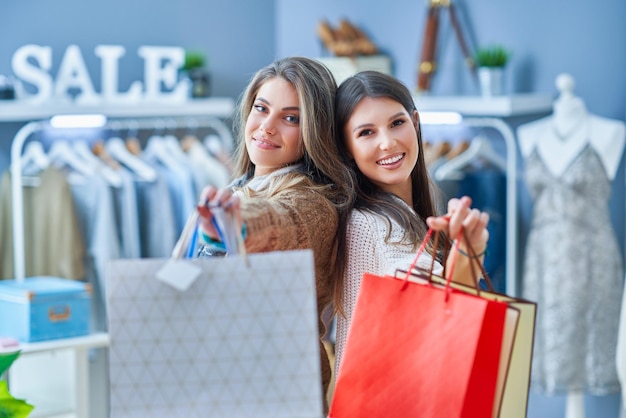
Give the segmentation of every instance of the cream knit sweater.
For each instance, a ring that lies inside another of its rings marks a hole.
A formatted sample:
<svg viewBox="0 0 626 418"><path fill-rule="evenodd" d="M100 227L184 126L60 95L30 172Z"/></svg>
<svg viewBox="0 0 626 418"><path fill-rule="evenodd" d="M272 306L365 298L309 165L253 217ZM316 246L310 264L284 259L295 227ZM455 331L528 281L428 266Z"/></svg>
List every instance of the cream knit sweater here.
<svg viewBox="0 0 626 418"><path fill-rule="evenodd" d="M347 267L344 278L343 303L342 307L346 316L337 314L335 353L335 373L338 374L347 337L363 274L366 272L378 275L394 275L397 269L407 270L416 256L416 252L411 245L402 244L389 244L385 243L388 227L385 219L378 215L355 209L351 213L347 230ZM402 231L399 225L392 221L393 225L389 243L398 242L402 236ZM429 254L423 253L418 261L418 266L429 270L433 258ZM440 275L443 269L436 261L434 272Z"/></svg>

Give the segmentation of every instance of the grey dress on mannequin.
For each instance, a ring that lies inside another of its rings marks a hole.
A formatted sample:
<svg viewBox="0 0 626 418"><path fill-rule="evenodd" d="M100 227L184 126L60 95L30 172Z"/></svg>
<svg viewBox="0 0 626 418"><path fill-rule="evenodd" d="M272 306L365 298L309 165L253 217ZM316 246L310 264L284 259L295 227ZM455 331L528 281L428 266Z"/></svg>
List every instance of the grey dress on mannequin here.
<svg viewBox="0 0 626 418"><path fill-rule="evenodd" d="M526 160L526 180L534 200L533 218L527 244L524 263L523 290L525 297L538 303L535 343L531 377L534 386L547 393L565 393L574 390L601 395L619 391L620 387L615 366L615 353L621 301L623 273L622 260L609 215L608 202L611 186L598 155L592 147L587 146L560 177L554 177L535 150Z"/></svg>
<svg viewBox="0 0 626 418"><path fill-rule="evenodd" d="M600 395L619 392L620 388L615 359L624 273L623 262L609 210L612 183L621 160L624 147L624 123L588 114L582 100L572 95L573 81L567 77L560 80L561 97L554 102L554 115L522 126L518 130L521 154L525 159L525 179L533 201L533 212L523 260L522 288L524 297L538 303L531 379L533 387L547 394L586 393Z"/></svg>

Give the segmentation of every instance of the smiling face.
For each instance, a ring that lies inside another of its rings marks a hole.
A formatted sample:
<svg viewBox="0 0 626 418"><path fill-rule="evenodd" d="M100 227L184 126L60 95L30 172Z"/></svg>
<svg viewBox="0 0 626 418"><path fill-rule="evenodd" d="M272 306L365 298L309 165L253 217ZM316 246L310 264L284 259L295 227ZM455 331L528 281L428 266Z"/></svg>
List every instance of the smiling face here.
<svg viewBox="0 0 626 418"><path fill-rule="evenodd" d="M419 152L416 128L418 121L418 116L416 110L412 115L397 101L384 97L366 97L358 103L344 127L346 146L360 171L374 183L386 191L396 194L412 206L411 179L411 174L416 164Z"/></svg>
<svg viewBox="0 0 626 418"><path fill-rule="evenodd" d="M251 110L246 121L245 132L246 148L251 161L255 164L255 176L267 174L298 161L303 155L303 147L300 132L300 110L297 92L293 85L284 79L280 78L272 78L265 81L258 91Z"/></svg>

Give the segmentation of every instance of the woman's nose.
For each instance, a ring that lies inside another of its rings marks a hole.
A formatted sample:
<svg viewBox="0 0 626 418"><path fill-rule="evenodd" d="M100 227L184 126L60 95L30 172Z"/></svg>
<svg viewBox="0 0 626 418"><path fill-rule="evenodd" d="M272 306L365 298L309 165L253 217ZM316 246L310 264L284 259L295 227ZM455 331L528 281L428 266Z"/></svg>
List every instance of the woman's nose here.
<svg viewBox="0 0 626 418"><path fill-rule="evenodd" d="M269 135L273 135L276 131L275 128L275 124L272 118L268 117L268 118L264 119L260 126L260 130L264 132Z"/></svg>
<svg viewBox="0 0 626 418"><path fill-rule="evenodd" d="M383 132L380 136L380 148L383 150L387 150L392 149L396 141L392 134L390 133Z"/></svg>

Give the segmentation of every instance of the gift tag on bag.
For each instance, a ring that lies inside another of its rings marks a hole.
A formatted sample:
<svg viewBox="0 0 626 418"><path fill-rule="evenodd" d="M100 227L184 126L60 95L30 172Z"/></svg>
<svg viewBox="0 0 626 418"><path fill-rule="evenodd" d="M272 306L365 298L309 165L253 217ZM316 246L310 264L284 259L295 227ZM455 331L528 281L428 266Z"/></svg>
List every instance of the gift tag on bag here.
<svg viewBox="0 0 626 418"><path fill-rule="evenodd" d="M186 291L191 286L201 273L201 269L190 261L182 260L176 260L172 259L167 261L157 273L156 278L182 292Z"/></svg>

